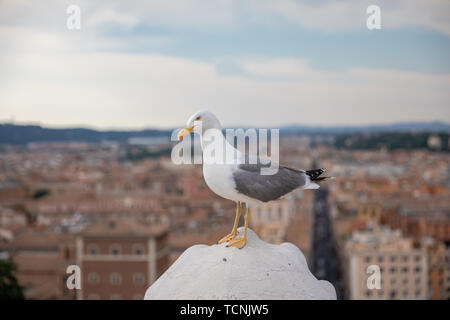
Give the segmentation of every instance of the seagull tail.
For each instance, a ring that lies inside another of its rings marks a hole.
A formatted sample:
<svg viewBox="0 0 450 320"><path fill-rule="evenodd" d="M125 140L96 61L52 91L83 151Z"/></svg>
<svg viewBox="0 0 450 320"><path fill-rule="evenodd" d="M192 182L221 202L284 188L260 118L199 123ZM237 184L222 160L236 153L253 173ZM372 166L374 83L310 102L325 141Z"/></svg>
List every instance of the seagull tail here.
<svg viewBox="0 0 450 320"><path fill-rule="evenodd" d="M308 176L310 181L309 182L305 188L306 189L317 189L321 187L315 182L320 182L334 179L334 177L320 177L320 176L324 171L324 169L316 169L312 170L309 170L305 172L307 176Z"/></svg>

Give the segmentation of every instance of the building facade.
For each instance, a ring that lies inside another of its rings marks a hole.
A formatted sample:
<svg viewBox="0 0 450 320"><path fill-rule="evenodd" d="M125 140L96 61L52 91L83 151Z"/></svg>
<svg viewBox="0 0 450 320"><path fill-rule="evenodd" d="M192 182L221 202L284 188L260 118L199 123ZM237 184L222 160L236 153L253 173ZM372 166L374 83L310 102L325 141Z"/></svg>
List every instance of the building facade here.
<svg viewBox="0 0 450 320"><path fill-rule="evenodd" d="M295 202L292 196L275 201L264 203L254 210L250 222L250 227L265 241L272 243L278 244L284 241L287 229L292 218L295 212Z"/></svg>
<svg viewBox="0 0 450 320"><path fill-rule="evenodd" d="M29 230L18 235L11 241L0 247L1 251L6 251L17 267L16 274L19 283L24 289L24 294L26 299L37 300L68 300L75 299L75 291L67 288L66 282L69 275L66 272L68 266L75 264L74 243L73 235L64 234L46 233L39 232L35 230Z"/></svg>
<svg viewBox="0 0 450 320"><path fill-rule="evenodd" d="M422 300L428 298L428 262L426 248L416 248L413 244L412 239L402 237L400 231L387 228L376 227L355 231L346 243L347 269L347 275L350 298L355 300L366 299L372 300L383 299L417 299ZM380 272L380 288L369 287L367 280L377 267Z"/></svg>
<svg viewBox="0 0 450 320"><path fill-rule="evenodd" d="M446 293L447 299L450 299L450 244L447 244L445 250L445 261L444 280L444 285Z"/></svg>
<svg viewBox="0 0 450 320"><path fill-rule="evenodd" d="M115 219L99 222L77 236L76 243L76 261L81 270L81 290L77 290L77 299L104 300L132 300L143 299L146 288L154 282L166 269L169 263L168 230L164 225L148 226L138 224L131 220L121 219Z"/></svg>

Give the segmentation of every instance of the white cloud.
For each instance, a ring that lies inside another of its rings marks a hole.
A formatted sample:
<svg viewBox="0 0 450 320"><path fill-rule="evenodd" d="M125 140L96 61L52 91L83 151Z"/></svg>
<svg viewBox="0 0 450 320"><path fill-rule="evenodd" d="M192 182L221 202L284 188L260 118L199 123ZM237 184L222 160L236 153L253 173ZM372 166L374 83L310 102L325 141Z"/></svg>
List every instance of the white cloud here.
<svg viewBox="0 0 450 320"><path fill-rule="evenodd" d="M366 12L367 7L374 4L380 6L381 12L382 28L388 29L413 26L426 27L450 36L450 21L447 16L450 11L450 1L444 0L398 0L394 1L386 0L349 0L341 1L337 0L321 1L307 1L285 0L280 1L262 0L251 0L253 11L258 11L270 15L275 14L287 20L312 29L328 31L332 31L353 30L351 31L364 30L366 27L366 20L368 16Z"/></svg>
<svg viewBox="0 0 450 320"><path fill-rule="evenodd" d="M15 67L14 77L0 83L0 118L7 118L12 115L22 121L33 119L48 124L85 124L103 127L160 126L175 126L183 124L188 116L198 108L207 108L218 113L227 125L240 124L266 126L292 122L323 124L371 123L410 120L450 120L448 105L450 98L450 75L432 75L386 70L357 69L340 72L320 72L310 68L303 61L287 60L270 60L255 62L242 61L241 66L250 76L242 75L224 76L216 73L215 65L186 59L152 55L99 53L95 54L77 54L64 57L48 55L21 55L9 60Z"/></svg>
<svg viewBox="0 0 450 320"><path fill-rule="evenodd" d="M446 0L408 0L390 1L384 0L383 3L387 10L381 10L387 27L392 27L417 26L426 27L445 34L448 36L450 35L450 21L449 17L450 9L450 1Z"/></svg>
<svg viewBox="0 0 450 320"><path fill-rule="evenodd" d="M370 5L375 4L381 7L382 27L388 29L409 26L427 27L450 36L450 21L447 16L450 11L450 0L344 0L323 0L309 1L287 0L217 0L213 1L193 0L179 0L175 1L157 0L140 1L136 0L123 1L117 0L100 1L78 0L86 27L94 27L99 28L112 22L127 28L140 24L167 28L171 29L194 30L198 32L225 31L237 29L249 21L271 24L276 17L316 30L333 31L349 30L356 31L366 29L366 8ZM65 26L66 14L65 10L72 2L68 0L24 1L0 0L0 24L18 24L42 28L49 27L54 29Z"/></svg>
<svg viewBox="0 0 450 320"><path fill-rule="evenodd" d="M0 0L0 120L14 115L19 122L31 120L54 125L74 124L123 127L140 126L175 126L184 124L187 117L198 108L207 108L216 112L229 125L239 124L265 126L290 122L321 124L371 123L407 120L449 120L450 75L431 75L390 70L356 69L332 72L315 70L303 59L238 60L234 61L245 73L231 75L218 74L214 63L157 55L110 52L126 48L132 43L151 40L161 44L172 41L161 36L140 38L136 35L121 39L104 36L103 31L112 23L126 29L141 23L208 32L240 27L240 23L247 18L262 21L278 15L311 28L327 30L354 28L360 24L353 17L361 12L355 1L343 2L317 1L300 4L292 1L253 2L227 1L176 1L128 2L110 1L104 2L78 1L82 11L82 30L78 32L66 30L66 8L70 1L48 1L48 6L26 1ZM405 17L413 18L423 13L414 23L448 33L448 23L443 17L447 4L436 0L427 8L420 4L418 9L410 7L414 0L386 4L390 9L382 17L382 24L400 26L410 23ZM365 26L365 8L360 22Z"/></svg>
<svg viewBox="0 0 450 320"><path fill-rule="evenodd" d="M130 29L135 26L139 22L136 16L123 14L114 10L111 8L106 8L105 10L101 10L96 12L89 17L86 24L88 28L92 26L95 27L100 25L109 24L118 24L126 29Z"/></svg>

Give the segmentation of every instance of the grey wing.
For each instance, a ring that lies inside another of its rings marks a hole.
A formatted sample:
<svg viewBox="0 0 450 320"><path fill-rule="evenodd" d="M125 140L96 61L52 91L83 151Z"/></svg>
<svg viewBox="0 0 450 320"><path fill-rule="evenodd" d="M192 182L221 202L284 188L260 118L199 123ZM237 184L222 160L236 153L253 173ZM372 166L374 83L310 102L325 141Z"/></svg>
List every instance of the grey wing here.
<svg viewBox="0 0 450 320"><path fill-rule="evenodd" d="M275 200L296 189L305 185L306 181L306 175L304 171L282 166L280 166L278 172L273 175L260 175L262 164L240 164L233 173L233 177L236 185L236 191L249 197L265 202Z"/></svg>

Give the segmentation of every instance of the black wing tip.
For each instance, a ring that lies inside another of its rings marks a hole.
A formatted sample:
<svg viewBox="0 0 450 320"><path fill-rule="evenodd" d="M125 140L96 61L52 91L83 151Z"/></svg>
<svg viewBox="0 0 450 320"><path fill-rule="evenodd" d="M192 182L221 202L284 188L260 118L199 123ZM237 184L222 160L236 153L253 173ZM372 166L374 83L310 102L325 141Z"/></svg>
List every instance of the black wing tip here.
<svg viewBox="0 0 450 320"><path fill-rule="evenodd" d="M306 174L310 177L311 181L312 181L316 180L319 176L325 172L325 170L321 168L322 169L315 169L306 171Z"/></svg>

